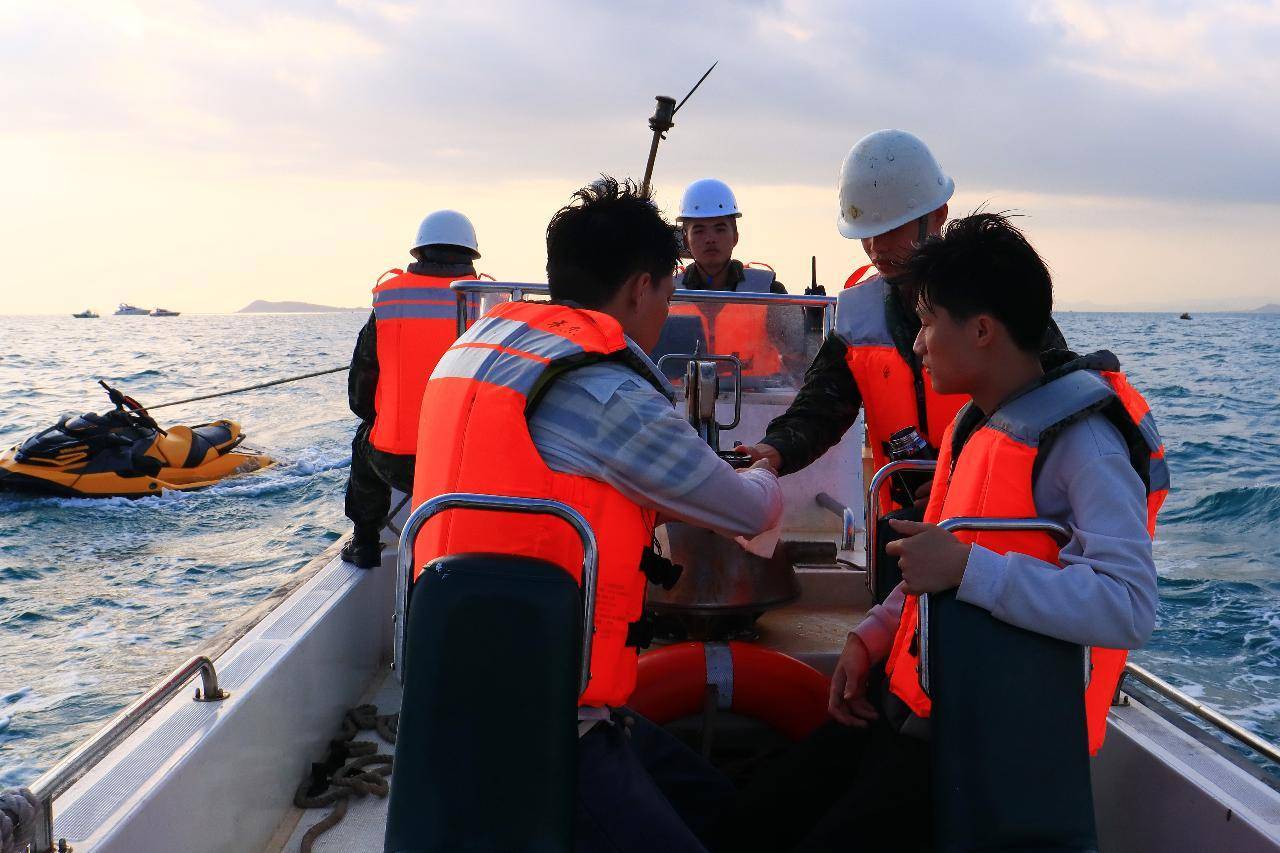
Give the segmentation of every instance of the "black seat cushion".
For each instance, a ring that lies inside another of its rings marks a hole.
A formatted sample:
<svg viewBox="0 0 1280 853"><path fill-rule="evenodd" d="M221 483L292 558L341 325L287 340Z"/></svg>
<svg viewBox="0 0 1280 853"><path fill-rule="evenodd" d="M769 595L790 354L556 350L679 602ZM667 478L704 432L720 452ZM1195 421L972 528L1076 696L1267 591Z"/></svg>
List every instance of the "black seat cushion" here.
<svg viewBox="0 0 1280 853"><path fill-rule="evenodd" d="M955 590L930 596L930 688L932 702L931 737L937 849L949 851L992 850L1096 850L1096 841L1084 705L1084 652L1083 647L1009 625L981 608L956 600Z"/></svg>
<svg viewBox="0 0 1280 853"><path fill-rule="evenodd" d="M568 851L572 850L577 746L576 713L581 642L582 598L577 582L560 567L545 561L501 555L471 554L446 557L427 567L413 588L409 608L403 697L394 762L385 847L389 853L444 853L448 851Z"/></svg>

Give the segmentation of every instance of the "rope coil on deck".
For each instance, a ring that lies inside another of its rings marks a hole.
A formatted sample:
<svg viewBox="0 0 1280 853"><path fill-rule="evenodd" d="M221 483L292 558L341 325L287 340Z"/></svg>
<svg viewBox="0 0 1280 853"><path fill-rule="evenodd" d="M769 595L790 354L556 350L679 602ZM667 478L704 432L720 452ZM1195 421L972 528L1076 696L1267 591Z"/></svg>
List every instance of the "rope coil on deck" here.
<svg viewBox="0 0 1280 853"><path fill-rule="evenodd" d="M383 740L394 746L398 727L398 714L378 715L376 705L364 704L350 710L343 716L341 736L332 740L323 761L314 763L295 793L294 804L301 809L323 808L333 805L332 811L307 831L301 840L300 853L310 853L319 837L341 821L346 815L350 799L372 795L381 798L388 796L392 756L380 753L378 743L354 740L362 731L374 731Z"/></svg>
<svg viewBox="0 0 1280 853"><path fill-rule="evenodd" d="M0 791L0 853L15 853L26 850L35 829L35 818L38 807L35 797L30 789L24 787Z"/></svg>

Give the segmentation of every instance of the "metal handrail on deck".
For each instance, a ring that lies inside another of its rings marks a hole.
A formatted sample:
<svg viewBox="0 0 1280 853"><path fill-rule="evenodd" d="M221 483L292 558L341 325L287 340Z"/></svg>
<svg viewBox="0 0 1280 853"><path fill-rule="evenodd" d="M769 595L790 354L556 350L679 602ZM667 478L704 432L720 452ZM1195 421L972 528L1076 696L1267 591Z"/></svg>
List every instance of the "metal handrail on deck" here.
<svg viewBox="0 0 1280 853"><path fill-rule="evenodd" d="M206 655L197 655L176 668L163 680L121 712L93 736L38 779L30 788L37 801L36 829L32 845L33 853L49 853L54 850L52 801L66 791L122 741L153 715L166 702L182 689L199 672L203 686L197 689L194 700L204 702L217 702L230 695L219 687L215 665Z"/></svg>
<svg viewBox="0 0 1280 853"><path fill-rule="evenodd" d="M1147 670L1133 663L1127 663L1124 672L1125 676L1131 677L1161 697L1189 712L1193 717L1215 728L1273 762L1280 764L1280 748L1245 729L1219 712L1193 698Z"/></svg>

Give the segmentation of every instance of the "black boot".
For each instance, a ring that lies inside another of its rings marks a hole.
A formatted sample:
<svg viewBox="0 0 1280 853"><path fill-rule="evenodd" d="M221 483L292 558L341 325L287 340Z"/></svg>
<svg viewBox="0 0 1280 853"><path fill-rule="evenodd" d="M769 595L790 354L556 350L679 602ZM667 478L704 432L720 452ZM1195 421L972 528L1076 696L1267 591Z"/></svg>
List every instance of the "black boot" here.
<svg viewBox="0 0 1280 853"><path fill-rule="evenodd" d="M354 536L346 542L341 550L341 556L344 561L366 569L373 568L380 565L382 544L378 539L369 539Z"/></svg>

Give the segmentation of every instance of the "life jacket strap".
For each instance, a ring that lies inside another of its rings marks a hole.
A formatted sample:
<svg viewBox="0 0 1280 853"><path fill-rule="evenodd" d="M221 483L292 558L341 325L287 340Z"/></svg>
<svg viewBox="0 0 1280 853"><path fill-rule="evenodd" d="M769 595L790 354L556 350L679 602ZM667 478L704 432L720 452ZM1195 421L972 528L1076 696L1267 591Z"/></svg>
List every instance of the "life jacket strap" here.
<svg viewBox="0 0 1280 853"><path fill-rule="evenodd" d="M647 648L652 644L655 633L653 620L646 616L628 624L625 646L641 649Z"/></svg>

